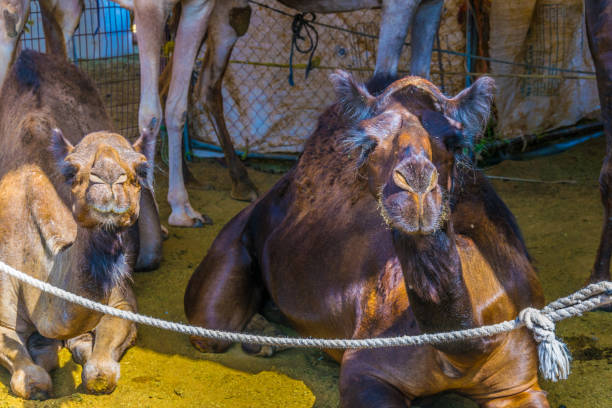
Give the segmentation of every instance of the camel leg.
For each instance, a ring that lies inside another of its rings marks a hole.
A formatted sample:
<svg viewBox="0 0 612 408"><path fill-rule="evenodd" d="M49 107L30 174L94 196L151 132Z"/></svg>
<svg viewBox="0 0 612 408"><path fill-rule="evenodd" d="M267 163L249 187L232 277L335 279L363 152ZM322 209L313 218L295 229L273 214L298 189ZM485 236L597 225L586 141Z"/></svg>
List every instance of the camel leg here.
<svg viewBox="0 0 612 408"><path fill-rule="evenodd" d="M347 364L343 363L340 378L340 406L343 408L366 408L373 407L396 408L407 408L411 406L410 400L395 387L381 379L369 374L361 372ZM342 361L346 361L346 355L348 351Z"/></svg>
<svg viewBox="0 0 612 408"><path fill-rule="evenodd" d="M49 372L55 369L59 366L59 360L58 353L62 346L62 341L54 339L50 339L43 336L36 332L29 337L27 341L27 346L29 354L35 363L37 365L43 367L45 371Z"/></svg>
<svg viewBox="0 0 612 408"><path fill-rule="evenodd" d="M234 46L238 38L246 33L249 23L251 10L246 1L233 1L217 6L211 20L207 38L206 52L198 86L198 99L202 101L208 111L217 136L224 153L226 162L229 169L232 184L231 197L237 200L250 201L257 199L259 193L253 182L249 178L245 167L236 154L233 144L225 123L222 93L222 81Z"/></svg>
<svg viewBox="0 0 612 408"><path fill-rule="evenodd" d="M593 269L589 281L594 282L605 280L610 280L610 259L612 252L612 198L610 194L612 187L612 1L598 1L586 0L585 7L586 24L590 50L595 64L601 111L607 143L606 154L599 178L601 197L604 208L604 222L600 244Z"/></svg>
<svg viewBox="0 0 612 408"><path fill-rule="evenodd" d="M373 79L371 83L377 88L381 88L387 85L390 80L396 79L397 75L399 59L409 27L412 22L420 0L385 0L383 3L381 25L379 35L379 42L375 69ZM379 89L373 89L374 92Z"/></svg>
<svg viewBox="0 0 612 408"><path fill-rule="evenodd" d="M228 223L192 276L187 287L184 300L185 312L189 322L195 325L208 328L235 331L242 331L260 306L263 290L258 278L254 272L248 243L243 236L244 228L250 214L250 210L246 210ZM232 343L199 338L192 336L191 341L195 348L203 352L224 352Z"/></svg>
<svg viewBox="0 0 612 408"><path fill-rule="evenodd" d="M18 333L11 329L0 327L0 362L11 374L11 378L10 383L12 392L19 397L26 399L48 399L52 390L52 383L51 378L45 369L40 366L35 364L28 352L26 344Z"/></svg>
<svg viewBox="0 0 612 408"><path fill-rule="evenodd" d="M138 238L138 253L135 270L140 271L150 271L158 268L162 257L162 231L159 219L158 209L155 202L153 192L147 188L141 189L140 210L139 217L137 222Z"/></svg>
<svg viewBox="0 0 612 408"><path fill-rule="evenodd" d="M162 119L162 110L158 90L158 82L160 67L160 55L162 43L162 36L165 22L169 14L170 10L163 2L146 0L135 0L134 5L135 21L138 31L138 39L140 70L140 94L139 117L139 129L149 129L157 137ZM151 166L148 176L151 186L153 179L153 166Z"/></svg>
<svg viewBox="0 0 612 408"><path fill-rule="evenodd" d="M30 0L20 0L18 3L9 5L5 0L0 0L0 89L16 54L16 45L25 23L29 15L30 5Z"/></svg>
<svg viewBox="0 0 612 408"><path fill-rule="evenodd" d="M546 393L536 386L522 392L509 397L492 399L481 404L480 406L484 408L549 408L550 406L546 397Z"/></svg>
<svg viewBox="0 0 612 408"><path fill-rule="evenodd" d="M46 52L55 55L60 55L67 59L67 45L78 24L84 9L84 4L82 0L39 0L39 4L41 9L42 19L46 45Z"/></svg>
<svg viewBox="0 0 612 408"><path fill-rule="evenodd" d="M84 362L82 376L83 384L88 391L94 393L110 393L115 389L120 375L120 368L119 361L126 350L134 344L137 332L135 324L122 319L104 315L94 330L93 346L89 355L87 348L93 338L88 336L80 337L80 341L72 342L73 354L78 354L78 358ZM136 301L131 288L127 287L123 289L114 288L109 299L109 306L124 310L136 312Z"/></svg>
<svg viewBox="0 0 612 408"><path fill-rule="evenodd" d="M421 76L428 79L430 74L431 59L435 36L439 27L444 1L445 0L425 0L419 6L413 20L411 40L411 75Z"/></svg>
<svg viewBox="0 0 612 408"><path fill-rule="evenodd" d="M169 182L168 201L172 209L168 224L176 226L195 227L203 226L206 221L202 215L194 210L189 202L188 194L185 188L182 167L182 133L186 118L189 86L194 63L197 52L207 28L209 19L214 3L209 0L190 0L184 2L175 41L175 46L173 56L173 69L168 96L166 103L165 121L168 132L169 160Z"/></svg>

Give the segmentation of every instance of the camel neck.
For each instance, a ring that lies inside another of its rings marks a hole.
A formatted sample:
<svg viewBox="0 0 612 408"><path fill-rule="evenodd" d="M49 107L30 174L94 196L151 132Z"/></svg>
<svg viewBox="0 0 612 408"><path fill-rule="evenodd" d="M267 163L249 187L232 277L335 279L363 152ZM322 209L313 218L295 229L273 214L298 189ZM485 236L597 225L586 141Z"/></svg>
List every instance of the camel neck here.
<svg viewBox="0 0 612 408"><path fill-rule="evenodd" d="M113 287L120 285L129 277L130 269L127 263L124 240L125 232L109 231L100 228L89 229L78 226L75 243L69 248L58 255L58 274L63 283L80 291L84 289L92 298L103 299L107 297Z"/></svg>
<svg viewBox="0 0 612 408"><path fill-rule="evenodd" d="M473 327L474 322L470 297L463 276L461 263L453 232L441 230L431 235L410 235L394 230L393 235L393 243L402 268L411 307L420 329L426 333L430 333L463 329ZM482 346L481 341L469 341L436 347L443 351L452 354L480 351Z"/></svg>

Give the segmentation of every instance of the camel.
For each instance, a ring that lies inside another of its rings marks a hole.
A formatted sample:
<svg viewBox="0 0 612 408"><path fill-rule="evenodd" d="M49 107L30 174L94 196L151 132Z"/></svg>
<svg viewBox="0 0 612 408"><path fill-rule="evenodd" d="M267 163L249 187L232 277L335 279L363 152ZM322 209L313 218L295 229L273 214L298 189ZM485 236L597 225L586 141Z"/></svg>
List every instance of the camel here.
<svg viewBox="0 0 612 408"><path fill-rule="evenodd" d="M604 207L604 223L599 246L593 269L589 278L589 282L596 282L610 279L610 258L612 254L612 198L609 193L612 188L612 1L601 1L585 0L585 13L588 41L592 57L594 61L602 116L606 138L606 153L601 170L599 179L602 203Z"/></svg>
<svg viewBox="0 0 612 408"><path fill-rule="evenodd" d="M0 259L5 263L34 277L66 290L123 310L136 311L136 301L129 283L138 252L146 248L155 228L159 231L158 217L146 176L153 157L154 135L145 131L133 145L120 135L111 132L110 119L104 110L102 101L90 79L63 58L24 50L16 61L0 94L0 138L3 148L0 153ZM11 374L10 386L14 394L25 399L44 399L52 394L52 383L48 372L58 366L58 353L63 340L77 362L83 365L82 379L86 389L95 393L109 393L115 388L120 374L119 359L136 338L136 326L132 323L100 314L60 299L2 274L0 278L0 362Z"/></svg>
<svg viewBox="0 0 612 408"><path fill-rule="evenodd" d="M322 115L295 168L278 181L270 191L230 220L220 233L190 279L185 295L185 311L190 323L212 329L241 331L266 300L271 300L301 336L333 338L370 338L450 331L514 319L522 308L543 305L542 291L514 217L481 173L468 166L463 151L471 148L486 124L494 91L494 80L485 77L449 100L430 81L417 77L400 78L376 97L350 75L341 71L331 75L339 101ZM474 400L482 407L550 407L538 383L536 345L528 331L522 329L502 335L434 346L328 351L341 365L340 391L341 407L408 407L414 398L454 390ZM204 352L223 352L231 344L192 336L192 345Z"/></svg>
<svg viewBox="0 0 612 408"><path fill-rule="evenodd" d="M170 163L168 201L172 209L168 222L173 226L198 227L210 223L209 219L193 209L189 201L182 172L181 136L187 112L189 84L194 62L202 41L206 37L206 57L197 87L197 97L211 114L212 121L225 155L232 181L231 195L234 199L252 201L259 195L258 190L249 178L245 167L235 153L223 114L221 84L234 45L238 38L246 33L249 23L251 10L246 0L181 0L182 11L177 31L172 65L173 69L165 109L165 120L169 141L169 159ZM283 4L301 12L332 13L382 7L382 24L380 30L380 40L374 76L376 83L384 83L397 76L399 57L408 29L412 25L412 52L411 73L428 77L434 36L439 24L443 0L346 0L342 1L318 0L301 1L278 0ZM160 67L159 60L164 25L170 12L180 0L115 0L121 6L134 11L138 35L141 73L141 89L138 127L142 129L152 124L150 131L157 135L161 123L162 113L158 85ZM71 13L62 14L64 9L77 10L80 0L56 0L52 5L42 7L48 48L64 56L66 51L55 51L65 45L64 40L73 28ZM51 24L53 18L61 18L62 22Z"/></svg>
<svg viewBox="0 0 612 408"><path fill-rule="evenodd" d="M82 0L39 0L43 22L43 28L46 40L47 51L53 54L62 55L67 58L66 44L76 29L84 8ZM16 46L20 35L29 16L30 0L0 0L0 89L16 54Z"/></svg>

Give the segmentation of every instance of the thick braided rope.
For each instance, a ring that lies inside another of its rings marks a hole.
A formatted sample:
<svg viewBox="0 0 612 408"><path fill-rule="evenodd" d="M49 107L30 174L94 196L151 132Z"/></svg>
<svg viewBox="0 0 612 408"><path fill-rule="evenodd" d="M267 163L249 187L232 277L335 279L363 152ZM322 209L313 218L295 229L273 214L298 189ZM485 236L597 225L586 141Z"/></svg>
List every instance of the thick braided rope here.
<svg viewBox="0 0 612 408"><path fill-rule="evenodd" d="M223 341L290 347L303 347L333 349L352 349L423 345L424 344L437 344L489 336L513 330L538 319L533 317L533 312L526 312L532 318L527 318L524 313L514 320L486 326L450 332L383 338L361 339L332 339L273 337L209 329L169 321L142 315L101 304L58 288L30 276L11 267L0 261L0 271L9 275L42 291L100 313L124 319L133 322L185 334ZM588 286L569 296L555 301L541 311L534 309L537 313L555 321L578 315L602 305L612 303L612 282L600 282ZM547 337L547 333L540 333L535 336ZM539 325L529 323L534 327Z"/></svg>

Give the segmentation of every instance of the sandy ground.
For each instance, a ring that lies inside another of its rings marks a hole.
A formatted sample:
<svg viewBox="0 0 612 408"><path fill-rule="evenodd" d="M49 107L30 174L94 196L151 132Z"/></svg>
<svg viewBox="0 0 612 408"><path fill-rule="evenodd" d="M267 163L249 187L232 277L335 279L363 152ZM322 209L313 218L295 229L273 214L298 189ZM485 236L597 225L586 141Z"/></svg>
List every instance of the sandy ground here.
<svg viewBox="0 0 612 408"><path fill-rule="evenodd" d="M201 354L191 347L187 337L140 326L137 345L128 351L121 362L122 375L115 393L105 396L86 395L80 383L80 367L71 361L69 352L63 349L61 368L53 373L56 399L43 402L24 402L10 395L8 373L0 368L0 407L312 407L337 407L339 366L319 351L289 350L268 359L246 356L238 345L221 355ZM603 140L595 140L560 155L526 162L506 162L486 171L492 175L552 180L573 179L577 184L549 184L494 181L497 190L516 215L541 278L548 301L572 292L582 286L591 268L599 238L602 214L596 179L605 148ZM134 284L141 313L184 322L183 293L190 275L223 225L246 204L229 199L229 176L218 162L208 161L190 166L206 189L189 189L193 205L213 218L215 225L198 230L170 228L170 239L164 243L164 262L157 272L136 274ZM612 314L596 312L558 324L558 334L568 343L574 358L570 379L559 383L542 382L553 408L612 407ZM431 401L421 401L417 405L423 407L473 407L477 406L456 395L446 395ZM250 170L251 177L262 191L269 189L280 176ZM161 172L158 177L158 194L163 220L168 219L168 207L165 201L167 181Z"/></svg>

